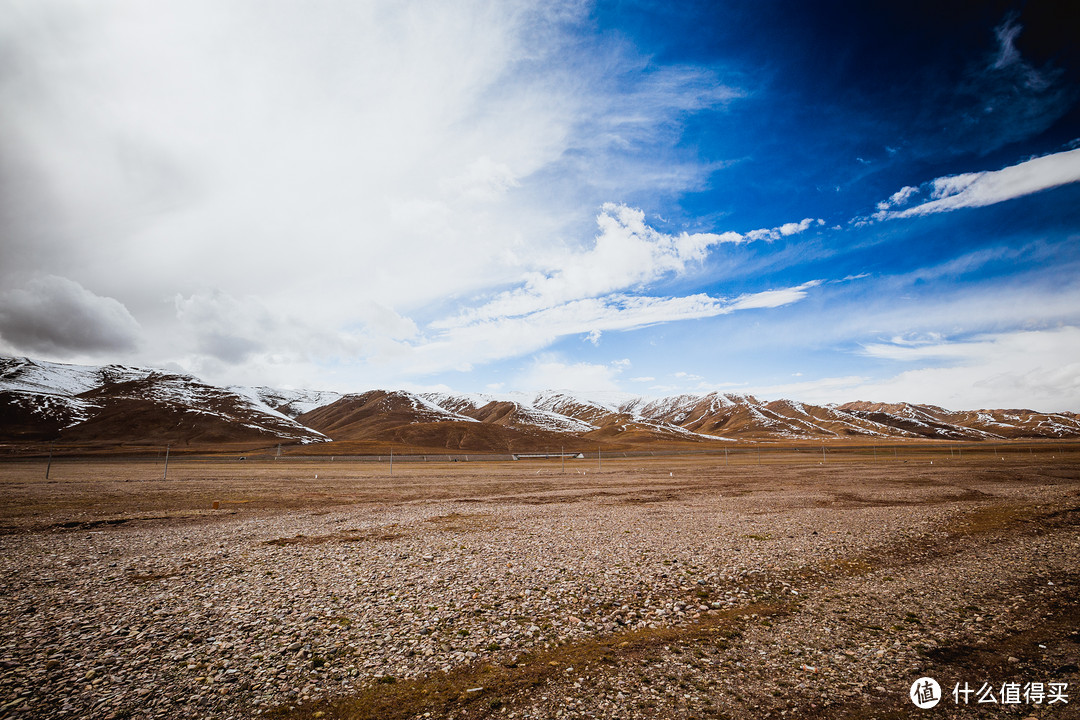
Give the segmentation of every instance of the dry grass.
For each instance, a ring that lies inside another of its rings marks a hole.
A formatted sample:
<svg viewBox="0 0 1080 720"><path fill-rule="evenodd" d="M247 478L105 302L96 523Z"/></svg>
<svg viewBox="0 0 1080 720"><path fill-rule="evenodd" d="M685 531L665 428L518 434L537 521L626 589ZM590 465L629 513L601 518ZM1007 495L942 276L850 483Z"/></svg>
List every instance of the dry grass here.
<svg viewBox="0 0 1080 720"><path fill-rule="evenodd" d="M1080 512L1080 505L1038 505L1026 504L1016 505L994 504L978 508L953 518L947 527L948 532L954 535L979 535L1022 527L1034 531L1045 528L1073 522Z"/></svg>

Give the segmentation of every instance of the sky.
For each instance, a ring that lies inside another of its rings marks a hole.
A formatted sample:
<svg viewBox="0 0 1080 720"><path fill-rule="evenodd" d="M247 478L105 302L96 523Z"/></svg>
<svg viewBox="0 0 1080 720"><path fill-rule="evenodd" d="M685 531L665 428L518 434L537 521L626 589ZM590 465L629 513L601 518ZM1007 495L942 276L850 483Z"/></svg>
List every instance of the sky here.
<svg viewBox="0 0 1080 720"><path fill-rule="evenodd" d="M189 372L211 382L360 392L374 387L496 393L565 389L655 396L718 391L820 403L860 400L930 403L953 409L1024 407L1047 411L1080 411L1080 51L1077 10L1072 2L868 2L488 0L154 1L0 0L0 353L64 362L145 365Z"/></svg>

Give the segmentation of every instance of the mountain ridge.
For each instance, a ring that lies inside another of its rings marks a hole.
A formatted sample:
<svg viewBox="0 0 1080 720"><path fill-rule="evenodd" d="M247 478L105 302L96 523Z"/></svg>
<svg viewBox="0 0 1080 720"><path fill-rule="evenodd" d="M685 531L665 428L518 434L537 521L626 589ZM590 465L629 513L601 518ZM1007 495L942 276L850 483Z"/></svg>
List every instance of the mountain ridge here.
<svg viewBox="0 0 1080 720"><path fill-rule="evenodd" d="M417 449L522 452L558 447L572 449L601 445L625 447L660 444L854 440L940 440L965 441L1080 437L1080 417L1075 413L1046 413L1025 409L948 410L934 405L856 401L840 404L816 405L785 399L763 401L751 395L716 392L655 397L610 392L593 394L554 389L537 393L458 393L373 389L354 393L280 389L261 386L214 386L188 374L122 365L85 366L0 356L0 442L164 443L199 445L239 443L337 444L362 452L398 445Z"/></svg>

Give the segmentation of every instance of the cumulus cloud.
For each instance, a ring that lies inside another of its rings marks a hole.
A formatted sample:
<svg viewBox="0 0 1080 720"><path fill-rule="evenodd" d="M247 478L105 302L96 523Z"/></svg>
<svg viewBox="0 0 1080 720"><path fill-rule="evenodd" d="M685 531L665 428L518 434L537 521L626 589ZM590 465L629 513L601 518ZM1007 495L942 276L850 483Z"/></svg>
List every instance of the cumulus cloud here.
<svg viewBox="0 0 1080 720"><path fill-rule="evenodd" d="M374 300L400 310L504 285L528 269L543 268L555 248L576 240L583 217L617 191L668 194L697 188L713 169L678 148L679 126L688 113L725 106L741 95L712 69L655 63L619 41L582 44L578 34L589 10L583 3L510 0L328 2L315 8L241 0L227 5L203 0L163 0L153 6L106 0L90 11L78 0L44 0L9 11L0 34L10 69L0 80L0 174L18 176L19 205L0 214L0 266L11 272L47 262L118 297L158 303L161 293L190 293L190 276L239 296L271 293L348 323L351 304ZM401 283L399 269L408 265L413 282ZM298 273L299 248L309 266ZM130 273L115 273L117 258Z"/></svg>
<svg viewBox="0 0 1080 720"><path fill-rule="evenodd" d="M873 217L878 220L921 216L967 208L988 206L1075 182L1080 181L1080 149L1074 149L1032 159L995 171L975 172L937 178L926 185L931 200L902 210L892 209L915 194L915 189L906 187L878 206L879 210Z"/></svg>
<svg viewBox="0 0 1080 720"><path fill-rule="evenodd" d="M76 282L64 277L48 275L30 280L25 286L0 293L0 339L17 351L52 355L113 353L130 352L138 346L141 328L126 307L114 298L97 295Z"/></svg>
<svg viewBox="0 0 1080 720"><path fill-rule="evenodd" d="M604 204L597 218L599 230L592 248L560 254L551 273L530 272L520 287L499 294L487 302L448 317L436 318L423 327L385 306L369 302L349 306L356 323L345 328L290 312L287 305L270 303L255 296L236 297L219 291L176 297L177 317L186 329L195 351L187 360L196 367L216 368L218 364L295 361L299 356L332 357L364 362L372 373L416 375L452 370L467 371L476 366L542 350L564 336L577 335L597 346L605 332L626 331L664 323L712 317L745 310L776 308L803 300L820 281L728 298L704 293L661 298L642 292L659 279L687 274L719 245L795 235L821 223L810 219L752 233L664 233L647 224L642 210L618 204Z"/></svg>
<svg viewBox="0 0 1080 720"><path fill-rule="evenodd" d="M219 360L230 363L241 362L265 347L267 341L275 335L277 321L266 308L253 299L242 301L221 292L175 298L176 314L181 323L191 329L196 338L196 350Z"/></svg>

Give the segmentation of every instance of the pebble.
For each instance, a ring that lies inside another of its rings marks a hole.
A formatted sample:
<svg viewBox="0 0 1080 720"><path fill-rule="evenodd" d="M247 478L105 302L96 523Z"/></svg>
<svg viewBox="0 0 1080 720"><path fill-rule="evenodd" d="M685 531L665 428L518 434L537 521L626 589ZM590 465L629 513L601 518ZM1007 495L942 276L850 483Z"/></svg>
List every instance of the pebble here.
<svg viewBox="0 0 1080 720"><path fill-rule="evenodd" d="M163 716L245 718L291 702L349 692L382 677L403 679L469 664L504 660L536 648L636 629L684 626L712 613L768 600L790 602L796 590L803 610L787 619L750 614L741 635L700 658L672 647L657 651L658 670L640 670L653 680L646 690L632 675L567 676L598 717L664 716L636 705L678 697L683 704L724 703L733 678L747 683L742 692L765 708L780 676L816 689L823 678L853 678L880 693L896 691L897 672L920 662L915 647L936 631L938 644L979 641L970 617L956 608L955 597L986 605L977 632L986 634L1006 619L975 591L984 586L990 594L998 563L954 558L963 565L950 574L937 557L911 564L884 588L876 575L833 578L825 588L808 580L827 561L877 551L935 531L957 508L943 505L824 509L789 492L782 511L763 515L761 497L695 498L694 503L522 503L444 502L223 516L195 525L119 525L100 533L26 532L0 536L0 613L0 685L5 714L13 718ZM995 550L1026 571L1033 557L1054 568L1076 567L1076 549L1047 536ZM522 701L545 718L557 709L539 698ZM901 629L868 635L860 628L879 625ZM328 541L268 544L300 536ZM905 623L905 612L916 610L921 624ZM384 539L332 540L338 534ZM872 686L876 673L890 682Z"/></svg>

